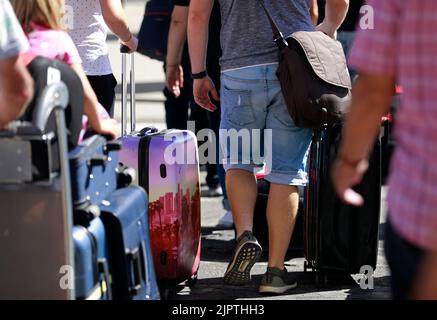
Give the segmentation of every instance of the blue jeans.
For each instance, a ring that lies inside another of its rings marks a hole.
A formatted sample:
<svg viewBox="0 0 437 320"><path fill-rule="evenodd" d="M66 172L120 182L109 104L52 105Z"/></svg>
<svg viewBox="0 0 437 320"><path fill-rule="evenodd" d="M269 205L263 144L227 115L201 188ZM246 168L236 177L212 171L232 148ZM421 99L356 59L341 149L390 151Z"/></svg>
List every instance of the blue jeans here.
<svg viewBox="0 0 437 320"><path fill-rule="evenodd" d="M279 80L276 75L277 64L269 64L222 72L221 79L221 104L222 110L220 132L220 141L222 157L225 170L240 169L255 172L265 165L267 172L265 179L271 183L287 185L304 186L307 182L307 158L312 135L312 129L296 127L288 112L283 98ZM232 139L238 142L238 148L233 147Z"/></svg>

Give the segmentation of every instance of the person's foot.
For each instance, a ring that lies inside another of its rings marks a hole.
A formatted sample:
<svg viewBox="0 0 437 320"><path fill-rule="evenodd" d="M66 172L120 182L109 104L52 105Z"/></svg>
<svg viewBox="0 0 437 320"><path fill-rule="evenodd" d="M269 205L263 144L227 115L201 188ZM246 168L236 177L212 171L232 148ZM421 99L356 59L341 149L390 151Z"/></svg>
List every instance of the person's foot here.
<svg viewBox="0 0 437 320"><path fill-rule="evenodd" d="M227 211L220 219L216 227L228 229L232 229L234 224L233 221L232 211Z"/></svg>
<svg viewBox="0 0 437 320"><path fill-rule="evenodd" d="M245 231L237 240L237 244L230 262L224 276L224 280L225 284L232 285L244 285L250 282L250 272L252 267L259 259L261 255L262 249L260 245L256 239L253 235L251 231Z"/></svg>
<svg viewBox="0 0 437 320"><path fill-rule="evenodd" d="M294 276L289 273L286 268L283 269L268 267L267 272L263 275L259 289L259 292L265 294L282 294L288 291L297 287L297 282Z"/></svg>

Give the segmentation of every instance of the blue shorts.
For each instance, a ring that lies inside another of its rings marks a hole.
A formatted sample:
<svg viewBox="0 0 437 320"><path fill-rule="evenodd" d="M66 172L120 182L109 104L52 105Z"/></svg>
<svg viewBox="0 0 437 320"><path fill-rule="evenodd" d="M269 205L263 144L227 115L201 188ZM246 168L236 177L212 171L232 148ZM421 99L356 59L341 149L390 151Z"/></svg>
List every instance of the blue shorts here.
<svg viewBox="0 0 437 320"><path fill-rule="evenodd" d="M225 170L236 169L243 169L254 173L258 171L264 166L267 173L265 179L272 183L285 185L304 186L307 182L307 160L312 134L312 129L296 127L287 110L282 94L279 80L276 75L277 64L268 64L227 71L223 72L221 76L221 117L220 136L221 156Z"/></svg>

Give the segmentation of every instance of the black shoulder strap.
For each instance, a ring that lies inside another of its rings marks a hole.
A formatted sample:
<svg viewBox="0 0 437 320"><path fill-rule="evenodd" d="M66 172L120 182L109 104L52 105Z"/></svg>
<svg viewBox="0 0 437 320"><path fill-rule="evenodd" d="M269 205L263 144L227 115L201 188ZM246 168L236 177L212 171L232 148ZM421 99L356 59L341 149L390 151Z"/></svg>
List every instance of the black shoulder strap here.
<svg viewBox="0 0 437 320"><path fill-rule="evenodd" d="M269 21L272 30L274 43L275 42L276 43L280 50L288 46L288 45L283 36L283 35L279 29L279 28L268 10L265 5L264 0L259 0L259 1L265 12Z"/></svg>

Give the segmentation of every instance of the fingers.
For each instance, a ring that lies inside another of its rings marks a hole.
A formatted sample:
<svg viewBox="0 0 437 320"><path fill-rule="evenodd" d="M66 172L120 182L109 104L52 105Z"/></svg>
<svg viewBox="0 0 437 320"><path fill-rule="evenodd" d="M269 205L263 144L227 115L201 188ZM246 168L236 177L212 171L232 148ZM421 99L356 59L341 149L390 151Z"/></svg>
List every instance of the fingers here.
<svg viewBox="0 0 437 320"><path fill-rule="evenodd" d="M332 181L336 192L338 196L341 200L347 204L355 206L361 206L364 204L364 200L362 196L353 190L352 187L360 183L362 179L363 173L367 167L364 163L361 167L359 165L357 168L342 164L342 162L337 160L334 165L331 174Z"/></svg>
<svg viewBox="0 0 437 320"><path fill-rule="evenodd" d="M118 122L114 119L106 119L102 124L102 128L100 132L100 133L109 135L114 139L120 136L119 127Z"/></svg>
<svg viewBox="0 0 437 320"><path fill-rule="evenodd" d="M220 98L216 89L215 87L211 92L211 95L214 100L219 101L220 99Z"/></svg>
<svg viewBox="0 0 437 320"><path fill-rule="evenodd" d="M346 189L340 196L344 202L350 205L357 206L361 206L364 204L364 200L362 196L353 190L354 189L348 188L350 189Z"/></svg>
<svg viewBox="0 0 437 320"><path fill-rule="evenodd" d="M210 98L209 93L215 99L218 95L213 83L208 77L201 79L196 79L194 82L194 98L196 103L203 108L213 113L217 108L212 102Z"/></svg>
<svg viewBox="0 0 437 320"><path fill-rule="evenodd" d="M211 101L208 95L204 95L200 96L195 96L195 101L198 105L207 110L211 112L214 112L217 108Z"/></svg>
<svg viewBox="0 0 437 320"><path fill-rule="evenodd" d="M168 89L174 96L179 97L181 93L181 88L183 88L183 72L181 66L172 65L171 66L167 66L166 75L166 85Z"/></svg>
<svg viewBox="0 0 437 320"><path fill-rule="evenodd" d="M180 89L181 88L185 87L184 86L184 75L182 67L180 67L179 82Z"/></svg>
<svg viewBox="0 0 437 320"><path fill-rule="evenodd" d="M179 97L181 93L180 88L179 82L176 82L171 88L170 90L173 94L175 97Z"/></svg>
<svg viewBox="0 0 437 320"><path fill-rule="evenodd" d="M131 37L133 38L129 41L127 42L119 41L124 45L125 45L129 48L129 52L127 53L132 53L136 52L136 51L138 47L138 39L134 36Z"/></svg>

